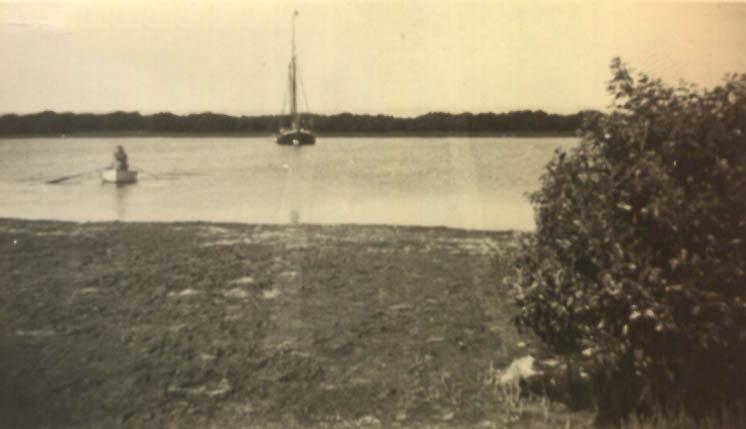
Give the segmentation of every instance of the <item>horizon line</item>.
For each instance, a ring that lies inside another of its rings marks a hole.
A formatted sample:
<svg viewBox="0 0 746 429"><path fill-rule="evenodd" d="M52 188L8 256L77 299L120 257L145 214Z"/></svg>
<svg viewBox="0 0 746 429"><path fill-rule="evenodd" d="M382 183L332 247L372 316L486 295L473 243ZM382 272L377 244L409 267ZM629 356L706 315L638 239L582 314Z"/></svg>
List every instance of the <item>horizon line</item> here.
<svg viewBox="0 0 746 429"><path fill-rule="evenodd" d="M150 111L130 110L120 109L101 111L81 111L65 110L46 109L42 110L27 112L0 112L0 117L10 115L22 116L35 115L46 113L83 115L85 114L98 115L104 115L117 113L138 114L143 116L147 116L161 114L171 114L177 116L184 116L208 114L229 116L234 117L262 117L287 116L289 113L256 113L252 114L244 113L227 113L211 110L193 111L181 113L167 110ZM566 116L578 114L584 112L593 111L604 112L606 108L601 109L595 108L582 108L566 113L561 113L538 108L518 108L509 110L473 111L459 111L459 112L439 110L432 110L417 114L366 113L347 111L340 111L336 113L327 113L303 112L302 115L331 116L346 114L362 116L385 116L404 119L411 118L415 118L432 114L444 114L457 116L469 114L473 115L488 114L505 114L521 112L543 112L550 115L557 115Z"/></svg>

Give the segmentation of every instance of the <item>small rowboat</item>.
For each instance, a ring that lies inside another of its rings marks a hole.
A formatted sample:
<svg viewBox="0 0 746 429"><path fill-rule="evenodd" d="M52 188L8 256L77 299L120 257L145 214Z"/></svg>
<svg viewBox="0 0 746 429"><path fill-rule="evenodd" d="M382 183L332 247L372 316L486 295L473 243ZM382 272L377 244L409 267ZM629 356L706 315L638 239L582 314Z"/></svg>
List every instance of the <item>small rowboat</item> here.
<svg viewBox="0 0 746 429"><path fill-rule="evenodd" d="M102 181L110 183L123 184L133 183L137 181L138 172L131 170L121 170L112 168L103 171L101 175L102 177Z"/></svg>

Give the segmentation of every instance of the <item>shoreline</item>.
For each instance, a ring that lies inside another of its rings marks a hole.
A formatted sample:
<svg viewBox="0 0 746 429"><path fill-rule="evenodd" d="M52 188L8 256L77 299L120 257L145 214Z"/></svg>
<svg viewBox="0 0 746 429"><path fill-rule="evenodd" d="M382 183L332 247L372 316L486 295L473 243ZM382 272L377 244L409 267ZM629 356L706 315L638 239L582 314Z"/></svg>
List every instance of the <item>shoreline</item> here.
<svg viewBox="0 0 746 429"><path fill-rule="evenodd" d="M416 231L436 233L440 231L447 233L480 234L504 234L513 235L532 234L533 230L511 229L476 229L443 225L392 224L380 223L267 223L230 221L192 220L70 220L61 219L8 217L0 216L0 231L2 228L2 224L7 222L59 224L63 226L108 226L129 224L134 225L162 226L166 227L173 226L200 226L231 227L242 228L246 227L267 228L275 228L318 229L328 228L391 229L395 230L408 229Z"/></svg>
<svg viewBox="0 0 746 429"><path fill-rule="evenodd" d="M27 139L55 139L78 138L152 138L156 137L179 138L245 138L249 137L254 138L265 137L272 140L275 135L264 133L148 133L95 132L97 133L43 134L24 134L0 135L0 140ZM415 133L327 133L315 135L318 139L331 138L342 138L349 137L358 138L362 137L379 138L434 138L457 137L478 138L483 137L506 138L562 138L579 137L577 132L528 132L498 133L486 132L482 133L442 132L424 133L419 132Z"/></svg>
<svg viewBox="0 0 746 429"><path fill-rule="evenodd" d="M495 371L534 349L533 339L519 335L510 322L514 309L502 279L511 271L510 259L520 232L476 231L431 227L344 225L259 225L201 222L158 223L41 221L0 219L0 357L0 414L11 427L146 427L170 425L185 427L345 427L372 424L388 427L474 427L499 424L516 416L491 381ZM532 427L551 428L571 420L579 425L589 417L559 409L546 420L536 404L527 404L519 419Z"/></svg>

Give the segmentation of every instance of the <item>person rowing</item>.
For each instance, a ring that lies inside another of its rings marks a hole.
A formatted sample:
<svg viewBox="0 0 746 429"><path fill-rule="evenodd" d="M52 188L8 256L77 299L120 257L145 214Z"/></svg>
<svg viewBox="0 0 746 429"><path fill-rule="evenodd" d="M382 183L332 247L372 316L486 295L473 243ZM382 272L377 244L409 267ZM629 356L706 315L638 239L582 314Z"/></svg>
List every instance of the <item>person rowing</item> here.
<svg viewBox="0 0 746 429"><path fill-rule="evenodd" d="M74 178L78 178L85 175L96 172L101 172L103 181L105 182L124 183L134 183L137 179L137 170L129 171L128 157L123 147L118 145L113 154L114 162L108 167L98 169L61 177L46 181L49 184L57 184Z"/></svg>
<svg viewBox="0 0 746 429"><path fill-rule="evenodd" d="M116 168L116 170L124 171L128 171L128 158L126 153L121 145L117 145L116 149L114 152L114 162L111 168Z"/></svg>
<svg viewBox="0 0 746 429"><path fill-rule="evenodd" d="M113 163L101 173L102 181L108 183L115 183L118 185L128 184L137 182L138 170L129 170L128 157L124 149L121 145L117 145L113 155Z"/></svg>

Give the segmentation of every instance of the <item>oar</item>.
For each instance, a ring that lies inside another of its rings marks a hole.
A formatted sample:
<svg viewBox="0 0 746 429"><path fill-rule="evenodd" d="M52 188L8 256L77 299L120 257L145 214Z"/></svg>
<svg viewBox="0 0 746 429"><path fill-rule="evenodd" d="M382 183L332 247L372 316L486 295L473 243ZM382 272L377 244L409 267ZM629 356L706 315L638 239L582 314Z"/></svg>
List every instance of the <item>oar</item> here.
<svg viewBox="0 0 746 429"><path fill-rule="evenodd" d="M139 172L144 173L153 177L157 179L163 178L163 176L154 174L139 168L135 168L134 170Z"/></svg>
<svg viewBox="0 0 746 429"><path fill-rule="evenodd" d="M47 184L56 184L71 179L85 175L105 169L106 167L102 168L100 168L72 175L60 177L55 179L46 181Z"/></svg>

